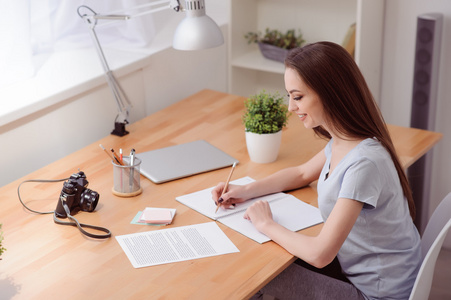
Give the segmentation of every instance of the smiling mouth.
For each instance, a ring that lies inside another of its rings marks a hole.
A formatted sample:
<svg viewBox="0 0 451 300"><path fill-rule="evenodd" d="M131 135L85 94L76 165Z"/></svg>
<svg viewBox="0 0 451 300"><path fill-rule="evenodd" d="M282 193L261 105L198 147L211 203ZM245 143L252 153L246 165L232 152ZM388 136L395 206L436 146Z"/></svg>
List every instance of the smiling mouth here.
<svg viewBox="0 0 451 300"><path fill-rule="evenodd" d="M307 115L305 114L299 114L299 116L298 114L299 118L303 118Z"/></svg>

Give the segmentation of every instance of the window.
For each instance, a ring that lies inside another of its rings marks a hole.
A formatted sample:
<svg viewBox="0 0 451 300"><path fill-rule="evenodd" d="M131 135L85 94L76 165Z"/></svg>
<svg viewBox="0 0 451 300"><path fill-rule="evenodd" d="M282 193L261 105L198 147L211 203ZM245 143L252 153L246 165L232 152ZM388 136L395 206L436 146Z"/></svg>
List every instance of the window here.
<svg viewBox="0 0 451 300"><path fill-rule="evenodd" d="M79 0L63 1L41 0L37 1L21 0L1 0L2 10L10 12L0 19L0 76L0 86L11 84L34 77L52 53L92 47L92 42L87 26L77 13L77 8L81 5L87 5L100 14L119 13L133 13L133 11L127 11L123 8L133 8L149 1L143 0ZM105 22L99 21L96 31L102 46L113 46L126 45L131 48L145 47L149 44L155 34L155 28L151 14L137 18L133 18L127 21ZM118 26L117 22L124 22Z"/></svg>

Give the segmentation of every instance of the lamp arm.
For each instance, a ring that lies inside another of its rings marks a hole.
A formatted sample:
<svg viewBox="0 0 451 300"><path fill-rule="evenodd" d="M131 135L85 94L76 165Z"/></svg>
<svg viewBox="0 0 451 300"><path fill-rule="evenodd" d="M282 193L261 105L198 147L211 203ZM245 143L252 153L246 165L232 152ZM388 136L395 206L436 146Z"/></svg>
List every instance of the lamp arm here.
<svg viewBox="0 0 451 300"><path fill-rule="evenodd" d="M102 65L108 85L115 99L118 109L118 114L115 120L115 127L113 130L112 134L122 136L128 133L125 129L125 125L129 123L128 121L129 111L132 106L110 69L95 30L98 20L127 20L132 17L129 15L124 15L115 13L106 15L102 15L98 14L88 6L83 5L78 8L77 12L89 28L89 32L94 44L97 53ZM178 0L160 0L145 4L136 8L141 9L147 7L157 7L132 16L135 17L146 14L153 13L170 8L174 9L176 12L183 11L183 9Z"/></svg>
<svg viewBox="0 0 451 300"><path fill-rule="evenodd" d="M98 15L90 8L86 6L80 6L78 9L78 13L83 20L89 26L89 32L104 71L107 82L116 102L118 109L118 114L115 120L115 127L112 132L112 134L122 136L128 133L125 129L125 125L129 123L128 118L130 109L132 106L110 69L105 57L103 50L99 41L95 29L97 23ZM123 16L115 15L103 16L104 19L127 19ZM82 14L82 9L86 9L88 13Z"/></svg>
<svg viewBox="0 0 451 300"><path fill-rule="evenodd" d="M132 106L130 101L128 99L111 71L107 62L102 48L100 44L94 27L90 27L90 34L95 46L96 51L103 67L107 82L117 104L119 113L116 119L117 122L124 123L128 123L127 118L128 120L129 111Z"/></svg>
<svg viewBox="0 0 451 300"><path fill-rule="evenodd" d="M165 10L170 8L177 12L184 12L185 10L181 4L179 0L162 0L158 1L153 1L153 2L133 7L133 10L148 9L139 13L129 14L124 14L131 9L125 10L116 11L110 14L104 15L97 14L93 10L88 7L84 5L80 6L79 9L83 7L89 10L91 14L83 14L83 15L79 12L80 17L83 19L91 19L90 24L93 24L90 26L96 26L97 24L96 20L127 20L133 18L139 17L148 14L150 14ZM103 23L103 25L109 24L108 21L107 23Z"/></svg>

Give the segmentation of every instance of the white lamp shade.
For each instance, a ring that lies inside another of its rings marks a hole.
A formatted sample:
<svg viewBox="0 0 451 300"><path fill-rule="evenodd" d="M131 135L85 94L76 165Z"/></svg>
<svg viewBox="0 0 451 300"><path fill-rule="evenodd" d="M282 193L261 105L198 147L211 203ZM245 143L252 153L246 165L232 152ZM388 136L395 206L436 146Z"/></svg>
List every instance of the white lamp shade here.
<svg viewBox="0 0 451 300"><path fill-rule="evenodd" d="M197 15L189 14L180 22L175 32L173 42L173 48L180 50L198 50L216 47L222 45L224 42L223 36L221 31L217 24L209 17L204 13L200 15L198 13Z"/></svg>

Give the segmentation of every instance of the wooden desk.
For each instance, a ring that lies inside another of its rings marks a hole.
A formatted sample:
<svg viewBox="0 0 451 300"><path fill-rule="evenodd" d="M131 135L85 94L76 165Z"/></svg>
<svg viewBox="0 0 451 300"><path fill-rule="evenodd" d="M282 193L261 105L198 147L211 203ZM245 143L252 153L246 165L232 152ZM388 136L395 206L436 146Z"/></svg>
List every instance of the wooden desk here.
<svg viewBox="0 0 451 300"><path fill-rule="evenodd" d="M220 227L239 249L238 253L138 269L134 269L114 237L107 240L95 240L84 237L75 227L55 225L51 215L35 215L25 210L19 202L17 195L17 186L25 179L55 179L68 177L79 169L86 173L90 188L100 194L100 200L95 213L80 212L76 216L80 222L109 228L115 236L160 228L129 224L137 212L148 206L176 208L177 214L171 227L208 222L212 220L175 201L175 197L213 186L226 179L230 169L223 169L158 185L141 176L142 194L133 198L120 198L112 195L113 169L109 160L99 147L99 142L107 148L123 149L127 154L133 146L138 153L146 151L200 139L204 139L238 159L240 163L234 173L234 179L248 175L256 179L261 178L281 168L302 163L322 149L327 142L314 136L312 130L306 130L295 115L291 117L288 126L284 131L282 145L278 160L270 164L256 164L249 160L245 144L244 130L241 119L244 98L228 94L205 90L129 126L130 134L122 138L110 135L91 145L1 188L0 221L3 225L5 252L0 263L0 290L2 295L12 296L16 299L49 299L60 297L67 299L178 299L182 298L199 299L241 299L249 297L294 261L294 257L272 241L261 245L218 223ZM396 146L405 166L410 165L440 140L442 134L413 129L390 126ZM62 183L40 184L29 183L22 186L21 193L26 204L38 211L51 211L55 209ZM315 185L292 192L295 196L313 205L317 205ZM316 226L303 231L308 234L316 234L322 226Z"/></svg>

